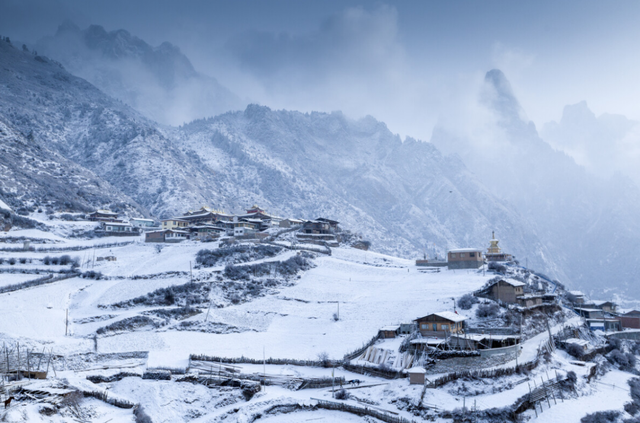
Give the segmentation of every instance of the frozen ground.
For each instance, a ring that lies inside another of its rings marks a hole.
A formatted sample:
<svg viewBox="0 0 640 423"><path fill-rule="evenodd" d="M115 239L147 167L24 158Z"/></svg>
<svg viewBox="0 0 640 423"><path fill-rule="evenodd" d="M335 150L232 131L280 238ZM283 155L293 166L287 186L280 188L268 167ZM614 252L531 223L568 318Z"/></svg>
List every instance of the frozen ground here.
<svg viewBox="0 0 640 423"><path fill-rule="evenodd" d="M207 321L233 329L230 334L172 330L170 325L157 328L146 327L97 336L98 353L149 351L146 366L186 368L190 354L261 359L265 357L317 360L321 352L336 360L364 344L383 326L408 322L435 311L453 310L453 299L479 288L494 274L465 270L421 273L411 261L350 248L334 248L331 256L318 254L313 260L315 267L264 295L236 304L224 300L224 267L196 268L195 253L204 248L216 248L215 243L203 244L189 241L157 247L138 238L68 238L70 233L91 226L86 222L42 221L52 226L49 231L13 230L3 236L18 239L24 237L50 241L38 247L89 247L85 250L66 252L1 252L3 258L30 258L33 262L10 267L29 269L63 270L64 266L46 266L39 261L45 256L69 255L80 258L80 272L97 271L106 277L98 280L78 277L0 295L0 333L4 342L20 344L37 351L45 347L61 355L94 352L94 335L99 328L160 308L154 305L112 309L109 305L139 297L155 290L194 281L211 284L211 308L206 304L196 305L200 312L185 321ZM274 385L247 402L236 387L208 389L199 384L144 380L132 376L106 385L114 395L142 405L154 421L244 421L272 405L298 403L313 405L311 398L331 399L331 389L293 391ZM627 380L632 375L613 369L596 384L582 384L579 396L545 409L540 421L577 422L586 412L621 408L629 400ZM479 410L507 406L526 393L532 381L574 370L582 381L588 368L571 364L572 359L558 350L549 364L534 370L526 384L516 375L489 384L497 387L490 389L481 381L465 387L476 392L472 398ZM397 405L402 397L418 403L423 387L408 384L407 379L388 380L346 372L336 368L334 376L361 380L366 387L351 390L350 405L369 405L393 411L406 418L420 419ZM263 416L266 422L311 421L357 422L373 420L333 411L320 410ZM299 377L329 377L332 369L294 366L266 366L238 364L241 373ZM130 410L118 409L92 398L85 403L87 421L134 421ZM425 392L424 402L449 411L462 406L459 382ZM9 410L8 421L71 421L72 417L58 414L50 420L42 420L35 404L17 403L24 411ZM113 374L123 370L143 373L145 365L122 363L93 365L92 374ZM548 339L546 331L526 341L519 359L521 363L535 358L539 345ZM34 279L42 275L0 273L0 286ZM59 373L72 386L93 386L83 378L91 371ZM286 260L297 253L285 250L277 257L258 261ZM101 245L129 241L128 245L100 249ZM385 348L397 348L400 340L385 343ZM95 260L105 256L115 256L115 261ZM581 324L576 317L566 324ZM501 366L514 367L515 359Z"/></svg>

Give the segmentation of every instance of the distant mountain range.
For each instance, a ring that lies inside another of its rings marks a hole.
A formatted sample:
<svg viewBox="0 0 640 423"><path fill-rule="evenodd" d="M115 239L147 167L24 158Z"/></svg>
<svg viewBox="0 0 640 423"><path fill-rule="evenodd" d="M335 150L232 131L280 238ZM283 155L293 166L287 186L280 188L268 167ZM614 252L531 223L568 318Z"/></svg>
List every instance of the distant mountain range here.
<svg viewBox="0 0 640 423"><path fill-rule="evenodd" d="M53 37L45 37L34 46L36 51L58 61L71 73L87 80L107 94L124 102L148 117L162 124L177 125L199 118L212 116L231 110L242 110L247 104L215 79L198 73L189 60L176 46L166 42L157 47L153 47L124 30L108 31L96 24L82 30L71 22L64 22Z"/></svg>

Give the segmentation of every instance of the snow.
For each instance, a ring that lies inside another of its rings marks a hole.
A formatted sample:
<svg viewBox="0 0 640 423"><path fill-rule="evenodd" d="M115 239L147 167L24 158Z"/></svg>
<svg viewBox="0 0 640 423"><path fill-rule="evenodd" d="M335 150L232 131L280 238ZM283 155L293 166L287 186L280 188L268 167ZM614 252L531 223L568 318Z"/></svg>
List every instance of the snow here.
<svg viewBox="0 0 640 423"><path fill-rule="evenodd" d="M12 211L12 210L5 202L0 199L0 209L2 209Z"/></svg>
<svg viewBox="0 0 640 423"><path fill-rule="evenodd" d="M451 299L479 289L495 275L476 270L443 270L438 273L421 273L410 260L347 248L333 248L331 256L318 254L313 262L316 266L277 290L243 303L212 307L208 311L208 321L239 328L237 333L211 333L172 330L166 327L154 330L139 330L98 337L98 353L149 351L147 367L188 367L190 354L261 359L265 357L316 360L321 352L337 359L360 347L383 328L395 328L416 318L433 313L454 321L464 320L464 316L454 313ZM215 279L225 267L195 268L195 255L202 248L216 248L216 243L204 244L188 241L177 244L164 244L161 250L136 238L133 243L122 246L97 249L96 256L113 255L117 261L92 262L93 249L75 252L83 258L83 270L101 271L108 278L99 280L74 278L0 295L0 330L3 340L39 349L43 347L65 355L94 351L93 335L97 329L156 307L106 308L101 306L129 300L160 288L188 283L191 279L213 283L212 303L219 303L222 284ZM232 421L240 421L275 404L314 403L311 398L331 399L331 389L292 391L282 387L270 386L247 403L236 388L210 389L197 384L145 380L130 377L108 385L110 394L142 405L154 421L208 421L238 409ZM529 391L529 384L572 370L578 375L580 396L543 410L545 421L578 421L585 413L605 409L620 409L629 399L626 381L632 374L612 370L598 381L588 385L583 381L590 367L580 366L563 351L555 351L550 362L533 370L527 384L519 374L492 381L463 382L480 393L467 399L467 407L472 399L479 409L508 406ZM407 379L388 380L319 367L237 364L242 373L302 377L329 377L332 373L347 380L359 379L367 386L349 391L355 397L347 403L363 406L357 399L374 401L378 407L396 411L406 418L416 417L395 407L391 401L400 397L419 398L423 387L410 385ZM107 373L123 370L144 371L145 363L97 362L84 372L58 371L72 386L100 388L83 379L88 374ZM312 419L331 421L367 421L349 414L319 410L263 416L266 421L301 421ZM461 407L458 381L426 392L424 402L448 410ZM91 240L68 238L49 232L30 230L29 234L35 238L55 240L57 246L91 246L123 241L123 238ZM536 359L540 346L549 339L545 331L523 341L518 364ZM131 412L114 408L96 400L85 401L99 415L114 409L114 421L132 421ZM396 356L404 336L379 341L373 346ZM1 284L21 282L39 276L30 274L0 273ZM550 329L554 334L566 326L581 326L584 320L576 315ZM7 256L38 258L51 253L15 252ZM286 260L297 252L287 250L275 257L256 261ZM495 367L511 368L517 363L514 355ZM65 223L51 222L56 233L65 233ZM187 320L204 321L206 305L201 312ZM34 405L28 405L26 413L37 413ZM15 263L15 269L36 265ZM441 375L427 372L430 380ZM65 324L67 309L69 313L69 326ZM412 344L430 340L415 339ZM426 371L420 367L409 371ZM10 231L13 236L23 231Z"/></svg>

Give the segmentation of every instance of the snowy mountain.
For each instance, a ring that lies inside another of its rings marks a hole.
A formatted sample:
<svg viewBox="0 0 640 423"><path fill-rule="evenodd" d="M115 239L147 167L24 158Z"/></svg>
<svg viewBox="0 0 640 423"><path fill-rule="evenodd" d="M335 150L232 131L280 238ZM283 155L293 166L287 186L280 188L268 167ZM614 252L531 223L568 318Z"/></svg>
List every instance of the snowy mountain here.
<svg viewBox="0 0 640 423"><path fill-rule="evenodd" d="M478 106L487 118L464 134L444 123L434 130L432 142L444 152L459 155L465 163L494 194L515 205L517 211L527 219L551 254L547 259L558 264L572 282L584 288L597 291L620 288L637 297L633 285L639 260L633 252L640 246L640 226L635 218L640 210L640 190L631 180L619 174L606 178L596 176L578 164L568 155L556 150L539 136L534 124L528 121L504 74L496 69L487 73L484 86L479 96Z"/></svg>
<svg viewBox="0 0 640 423"><path fill-rule="evenodd" d="M483 247L494 229L499 233L508 249L517 256L546 251L527 223L504 202L491 195L457 159L444 157L430 144L410 139L403 141L388 130L384 124L370 117L357 121L348 119L341 114L286 112L253 105L242 112L229 113L210 119L196 121L181 128L162 130L130 108L110 98L85 81L71 75L55 62L17 49L6 43L1 43L0 113L20 131L101 177L161 218L208 205L239 213L250 204L257 203L274 213L303 218L330 216L340 220L346 228L361 232L373 241L375 249L417 256L435 243L441 254L448 248L467 246ZM554 268L541 254L530 259L541 268Z"/></svg>
<svg viewBox="0 0 640 423"><path fill-rule="evenodd" d="M11 204L15 210L51 207L55 210L89 211L97 207L106 207L123 212L135 210L139 213L143 213L144 209L127 196L99 177L39 143L31 136L25 137L9 124L0 115L0 144L1 148L0 165L2 176L0 180L0 208L6 208Z"/></svg>
<svg viewBox="0 0 640 423"><path fill-rule="evenodd" d="M498 200L472 175L458 159L445 157L431 144L408 138L403 141L383 124L370 117L352 121L340 113L303 113L287 111L273 111L267 107L251 105L244 112L231 113L186 125L176 132L181 147L202 160L212 172L219 189L213 203L236 210L247 204L256 202L278 214L310 218L325 215L338 219L346 226L363 232L374 241L375 249L417 255L435 243L442 253L447 248L466 246L484 246L493 228L507 240L506 244L518 257L532 250L545 251L536 236L508 204ZM545 268L550 268L541 255L535 258L530 259Z"/></svg>
<svg viewBox="0 0 640 423"><path fill-rule="evenodd" d="M83 30L68 21L61 25L55 35L40 40L35 47L38 52L59 61L74 75L82 77L106 93L128 104L146 116L161 123L176 125L198 118L213 116L224 112L243 108L245 103L215 79L198 73L189 60L176 46L166 42L157 47L153 47L124 30L108 31L98 25L92 25Z"/></svg>
<svg viewBox="0 0 640 423"><path fill-rule="evenodd" d="M132 109L109 97L86 81L70 74L54 61L19 50L8 43L0 42L0 115L23 135L33 138L37 144L54 151L89 170L116 187L119 191L134 199L152 213L163 216L168 208L174 213L180 204L201 203L213 194L201 164L185 155L158 128L157 124L143 117Z"/></svg>

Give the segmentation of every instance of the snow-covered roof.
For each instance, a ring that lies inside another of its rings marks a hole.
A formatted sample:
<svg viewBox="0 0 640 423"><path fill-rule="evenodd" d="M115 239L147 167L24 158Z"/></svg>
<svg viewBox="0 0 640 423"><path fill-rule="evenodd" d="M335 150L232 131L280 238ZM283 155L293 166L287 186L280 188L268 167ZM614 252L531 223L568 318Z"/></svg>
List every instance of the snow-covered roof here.
<svg viewBox="0 0 640 423"><path fill-rule="evenodd" d="M514 287L518 287L525 286L525 283L515 280L506 278L504 279L500 279L500 281L493 283L503 282L510 285Z"/></svg>
<svg viewBox="0 0 640 423"><path fill-rule="evenodd" d="M574 344L582 346L590 345L588 341L577 338L570 338L566 340L565 343L570 344Z"/></svg>
<svg viewBox="0 0 640 423"><path fill-rule="evenodd" d="M129 220L141 221L154 222L154 220L153 219L139 218L132 218Z"/></svg>
<svg viewBox="0 0 640 423"><path fill-rule="evenodd" d="M388 325L390 326L385 326L380 329L382 331L395 331L399 329L401 327L398 325Z"/></svg>
<svg viewBox="0 0 640 423"><path fill-rule="evenodd" d="M407 372L411 374L412 373L425 374L426 372L426 370L422 367L414 367L407 370Z"/></svg>
<svg viewBox="0 0 640 423"><path fill-rule="evenodd" d="M595 300L590 302L594 304L594 305L599 306L609 303L610 304L615 304L611 301Z"/></svg>
<svg viewBox="0 0 640 423"><path fill-rule="evenodd" d="M584 296L585 294L580 291L569 291L569 293L575 296L580 297L580 296Z"/></svg>
<svg viewBox="0 0 640 423"><path fill-rule="evenodd" d="M482 252L483 250L484 249L474 248L462 248L458 249L453 249L448 251L451 253L455 253L474 252Z"/></svg>
<svg viewBox="0 0 640 423"><path fill-rule="evenodd" d="M511 339L520 339L520 335L510 335L488 334L466 334L462 335L452 334L449 336L461 339L467 339L479 342L486 339L490 339L500 341Z"/></svg>
<svg viewBox="0 0 640 423"><path fill-rule="evenodd" d="M602 310L597 308L584 308L576 307L575 310L579 310L589 312L602 312Z"/></svg>
<svg viewBox="0 0 640 423"><path fill-rule="evenodd" d="M419 320L425 317L427 317L433 315L440 317L447 320L455 322L459 322L463 321L467 319L467 317L458 314L450 311L441 311L443 312L438 312L427 315L417 319L415 320Z"/></svg>
<svg viewBox="0 0 640 423"><path fill-rule="evenodd" d="M128 222L103 222L103 225L108 226L120 226L124 227L126 226L130 226L132 225Z"/></svg>
<svg viewBox="0 0 640 423"><path fill-rule="evenodd" d="M412 344L419 344L434 345L436 346L441 344L445 342L445 340L444 339L436 338L420 338L409 341Z"/></svg>
<svg viewBox="0 0 640 423"><path fill-rule="evenodd" d="M187 222L189 221L182 218L175 218L175 217L173 218L163 219L162 222L171 221L178 221Z"/></svg>
<svg viewBox="0 0 640 423"><path fill-rule="evenodd" d="M111 210L109 210L100 209L92 213L106 214L113 215L118 215L118 213L110 211Z"/></svg>

